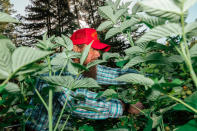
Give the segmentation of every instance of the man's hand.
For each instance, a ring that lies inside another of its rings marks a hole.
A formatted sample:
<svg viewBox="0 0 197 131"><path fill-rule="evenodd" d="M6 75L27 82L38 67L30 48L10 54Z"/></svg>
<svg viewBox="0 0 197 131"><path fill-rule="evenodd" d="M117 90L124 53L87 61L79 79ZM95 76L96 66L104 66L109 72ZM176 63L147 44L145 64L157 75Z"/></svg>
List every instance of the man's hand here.
<svg viewBox="0 0 197 131"><path fill-rule="evenodd" d="M142 110L145 107L143 105L141 102L138 102L136 104L133 104L133 105L129 105L129 107L128 110L127 110L129 113L131 113L131 114L139 114L140 112L139 110ZM140 109L138 110L138 109Z"/></svg>

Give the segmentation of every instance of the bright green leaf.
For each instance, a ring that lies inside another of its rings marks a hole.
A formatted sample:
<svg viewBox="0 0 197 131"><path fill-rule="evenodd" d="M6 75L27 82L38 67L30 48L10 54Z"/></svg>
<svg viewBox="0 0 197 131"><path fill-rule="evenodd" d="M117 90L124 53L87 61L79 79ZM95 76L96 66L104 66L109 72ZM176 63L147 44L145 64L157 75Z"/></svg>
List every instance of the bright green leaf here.
<svg viewBox="0 0 197 131"><path fill-rule="evenodd" d="M113 26L113 22L107 20L107 21L101 23L97 29L97 31L102 31L109 28Z"/></svg>
<svg viewBox="0 0 197 131"><path fill-rule="evenodd" d="M135 42L138 43L142 43L151 41L161 39L159 38L163 38L171 36L181 35L182 33L182 32L181 28L179 24L169 23L170 24L166 24L164 25L158 26L147 32L139 39Z"/></svg>
<svg viewBox="0 0 197 131"><path fill-rule="evenodd" d="M154 82L152 79L148 78L143 75L139 74L129 73L130 74L126 74L121 76L115 79L118 81L121 81L129 83L138 84L146 86L151 86L155 83Z"/></svg>
<svg viewBox="0 0 197 131"><path fill-rule="evenodd" d="M20 47L18 48L14 51L14 52L12 56L12 66L13 72L15 72L22 68L23 67L27 65L35 62L47 56L48 55L49 55L54 52L42 51L38 49L27 47Z"/></svg>
<svg viewBox="0 0 197 131"><path fill-rule="evenodd" d="M0 12L0 23L19 23L19 21L7 14L2 12Z"/></svg>

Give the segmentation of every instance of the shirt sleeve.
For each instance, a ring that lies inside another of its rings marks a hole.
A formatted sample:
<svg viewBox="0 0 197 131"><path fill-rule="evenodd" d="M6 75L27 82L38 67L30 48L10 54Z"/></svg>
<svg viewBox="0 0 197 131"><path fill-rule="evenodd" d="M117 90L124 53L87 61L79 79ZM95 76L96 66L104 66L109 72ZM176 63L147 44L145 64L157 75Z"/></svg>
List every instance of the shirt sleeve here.
<svg viewBox="0 0 197 131"><path fill-rule="evenodd" d="M124 70L120 68L114 68L108 67L101 65L97 65L97 74L96 79L98 83L98 84L103 85L124 85L128 83L124 82L117 81L114 79L122 75L129 73L138 73L138 71L133 69L124 69Z"/></svg>
<svg viewBox="0 0 197 131"><path fill-rule="evenodd" d="M120 101L116 99L109 100L109 101L105 99L96 99L97 93L89 91L85 89L78 89L71 95L76 96L68 99L70 105L68 105L68 106L73 108L74 106L73 115L86 118L98 120L101 119L113 118L117 118L121 116L123 113L123 109L122 105ZM65 99L68 95L70 92L68 92L68 89L63 89L65 90L64 92L65 94L60 98L64 98L60 100L66 101L65 100ZM84 98L84 99L76 101L75 102L75 97L77 97L78 96L83 96ZM59 102L62 104L65 102Z"/></svg>

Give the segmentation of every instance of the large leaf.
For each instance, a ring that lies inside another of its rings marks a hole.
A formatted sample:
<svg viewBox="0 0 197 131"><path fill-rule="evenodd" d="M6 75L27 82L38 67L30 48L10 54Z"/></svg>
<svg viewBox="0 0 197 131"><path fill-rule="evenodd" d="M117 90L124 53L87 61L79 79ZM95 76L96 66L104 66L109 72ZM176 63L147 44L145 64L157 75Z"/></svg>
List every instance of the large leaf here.
<svg viewBox="0 0 197 131"><path fill-rule="evenodd" d="M155 16L162 18L173 19L178 19L180 14L181 14L181 10L180 9L173 1L174 0L145 0L139 3L142 7L143 7L144 11L150 15Z"/></svg>
<svg viewBox="0 0 197 131"><path fill-rule="evenodd" d="M106 34L105 39L108 39L119 33L121 33L121 28L119 27L114 27L116 28L111 28Z"/></svg>
<svg viewBox="0 0 197 131"><path fill-rule="evenodd" d="M168 61L172 63L182 63L184 61L182 57L179 55L173 55L169 57L168 56Z"/></svg>
<svg viewBox="0 0 197 131"><path fill-rule="evenodd" d="M98 94L96 97L97 98L105 97L109 97L115 94L117 94L115 90L113 89L108 89L103 92L99 93Z"/></svg>
<svg viewBox="0 0 197 131"><path fill-rule="evenodd" d="M115 16L115 21L117 21L126 11L127 13L127 8L123 9L121 9L116 12L114 18Z"/></svg>
<svg viewBox="0 0 197 131"><path fill-rule="evenodd" d="M171 36L181 35L182 33L182 32L181 28L179 24L171 23L167 24L159 26L158 26L147 32L139 39L135 42L138 43L142 43L151 41L161 39L159 38L163 38Z"/></svg>
<svg viewBox="0 0 197 131"><path fill-rule="evenodd" d="M8 92L11 93L16 93L20 91L20 89L17 84L9 82L5 87L4 89Z"/></svg>
<svg viewBox="0 0 197 131"><path fill-rule="evenodd" d="M122 23L120 27L121 31L123 31L127 28L132 26L138 23L140 21L138 19L132 18L128 20L127 20Z"/></svg>
<svg viewBox="0 0 197 131"><path fill-rule="evenodd" d="M197 91L193 93L193 94L188 97L184 99L184 103L185 102L189 105L195 109L197 109ZM173 109L178 110L186 110L190 112L194 112L193 111L181 104L177 104L177 105L173 107Z"/></svg>
<svg viewBox="0 0 197 131"><path fill-rule="evenodd" d="M113 22L112 22L108 20L106 21L101 23L97 29L97 31L102 31L109 28L113 26Z"/></svg>
<svg viewBox="0 0 197 131"><path fill-rule="evenodd" d="M75 79L71 76L53 76L49 77L43 77L42 79L46 80L47 81L56 85L57 85L65 87L72 89L79 88L87 88L96 87L100 87L94 79L90 78L86 78L78 80L73 80Z"/></svg>
<svg viewBox="0 0 197 131"><path fill-rule="evenodd" d="M1 12L0 13L0 23L19 23L19 21L13 18L9 15L5 13Z"/></svg>
<svg viewBox="0 0 197 131"><path fill-rule="evenodd" d="M151 86L155 83L154 82L152 79L148 78L143 75L139 74L129 73L130 74L126 74L121 76L115 79L118 81L128 82L129 83L138 84L146 86Z"/></svg>
<svg viewBox="0 0 197 131"><path fill-rule="evenodd" d="M79 69L72 64L71 60L69 60L67 66L68 64L67 68L68 72L69 72L74 75L78 75L79 71Z"/></svg>
<svg viewBox="0 0 197 131"><path fill-rule="evenodd" d="M147 55L145 59L146 61L146 62L154 64L169 64L167 57L163 56L162 53L155 52L151 52L151 54Z"/></svg>
<svg viewBox="0 0 197 131"><path fill-rule="evenodd" d="M174 130L176 131L193 131L197 130L197 120L196 119L192 119L194 120L191 120L187 123L182 126L179 127Z"/></svg>
<svg viewBox="0 0 197 131"><path fill-rule="evenodd" d="M115 24L116 22L116 18L113 13L113 10L111 6L101 6L103 7L99 7L98 10L99 14L104 17L110 20Z"/></svg>
<svg viewBox="0 0 197 131"><path fill-rule="evenodd" d="M9 49L7 48L7 44L5 40L6 39L1 39L0 42L0 47L1 45L0 52L0 79L6 79L9 75L10 74L12 69L11 68L11 63L12 65L11 60L11 53Z"/></svg>
<svg viewBox="0 0 197 131"><path fill-rule="evenodd" d="M197 27L197 22L193 22L188 24L187 24L185 28L185 31L186 35L190 37L190 38L196 36L196 33L192 33L196 31Z"/></svg>
<svg viewBox="0 0 197 131"><path fill-rule="evenodd" d="M65 53L66 52L61 52L63 53L56 54L56 55L51 61L51 65L59 66L62 67L67 64L68 60L68 58Z"/></svg>
<svg viewBox="0 0 197 131"><path fill-rule="evenodd" d="M37 61L48 55L49 55L54 52L42 51L41 50L28 47L20 47L18 48L14 51L14 52L12 56L12 66L13 72L15 72L19 70L21 68L27 65Z"/></svg>
<svg viewBox="0 0 197 131"><path fill-rule="evenodd" d="M117 53L113 53L105 52L103 55L103 60L107 61L108 59L113 58L119 58L121 56Z"/></svg>
<svg viewBox="0 0 197 131"><path fill-rule="evenodd" d="M139 14L135 15L135 18L139 19L142 23L146 24L149 28L152 28L156 26L165 24L166 20L161 18L156 17L143 14Z"/></svg>
<svg viewBox="0 0 197 131"><path fill-rule="evenodd" d="M191 57L197 57L197 44L196 44L190 49L190 53Z"/></svg>
<svg viewBox="0 0 197 131"><path fill-rule="evenodd" d="M85 67L88 68L89 68L96 65L106 62L105 60L96 60L90 63L87 63L89 64Z"/></svg>
<svg viewBox="0 0 197 131"><path fill-rule="evenodd" d="M140 63L145 62L145 61L141 56L137 56L131 59L130 60L123 68L124 69L129 68Z"/></svg>
<svg viewBox="0 0 197 131"><path fill-rule="evenodd" d="M125 50L125 53L128 55L130 55L142 53L144 52L143 49L138 46L135 46L131 47Z"/></svg>
<svg viewBox="0 0 197 131"><path fill-rule="evenodd" d="M71 88L73 83L74 83L74 78L71 76L46 76L48 77L44 77L40 78L50 83L61 86L69 88Z"/></svg>
<svg viewBox="0 0 197 131"><path fill-rule="evenodd" d="M61 35L64 40L66 48L71 51L73 48L73 43L71 39L63 35Z"/></svg>
<svg viewBox="0 0 197 131"><path fill-rule="evenodd" d="M91 78L84 78L79 80L78 80L74 82L72 89L79 88L88 88L101 87L97 84L96 80L95 80Z"/></svg>

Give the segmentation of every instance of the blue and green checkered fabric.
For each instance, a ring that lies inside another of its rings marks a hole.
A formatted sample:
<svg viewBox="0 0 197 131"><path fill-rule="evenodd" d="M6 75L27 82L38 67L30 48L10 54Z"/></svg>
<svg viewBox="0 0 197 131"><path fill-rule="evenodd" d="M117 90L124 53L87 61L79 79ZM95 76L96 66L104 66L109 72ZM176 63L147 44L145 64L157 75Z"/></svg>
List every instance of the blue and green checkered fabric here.
<svg viewBox="0 0 197 131"><path fill-rule="evenodd" d="M77 106L84 107L85 107L97 110L98 111L91 110L87 110L83 108L76 108L71 114L74 116L76 116L84 118L95 119L95 120L111 118L116 118L120 117L123 113L123 108L121 104L120 100L115 99L107 100L104 98L100 99L96 99L97 93L89 91L86 89L78 89L75 91L68 90L67 88L62 87L63 91L60 93L55 93L54 97L53 98L53 121L54 127L56 123L62 108L68 96L67 106L66 109L74 109L72 108ZM34 100L31 100L30 103L31 105L35 105L35 109L28 109L25 114L30 117L26 124L29 127L33 130L40 131L44 131L48 130L48 117L47 112L45 108L42 104L34 104ZM96 76L98 84L103 85L120 85L127 84L124 82L119 82L114 80L114 78L118 77L121 75L128 73L137 73L137 71L131 69L123 70L119 69L121 68L112 68L100 65L97 65L97 74ZM38 79L37 84L37 88L40 90L48 85L44 82ZM76 102L74 97L79 96L77 95L84 96L84 99ZM64 121L60 121L61 124ZM69 122L67 126L69 126Z"/></svg>

